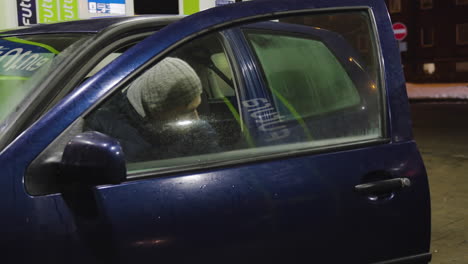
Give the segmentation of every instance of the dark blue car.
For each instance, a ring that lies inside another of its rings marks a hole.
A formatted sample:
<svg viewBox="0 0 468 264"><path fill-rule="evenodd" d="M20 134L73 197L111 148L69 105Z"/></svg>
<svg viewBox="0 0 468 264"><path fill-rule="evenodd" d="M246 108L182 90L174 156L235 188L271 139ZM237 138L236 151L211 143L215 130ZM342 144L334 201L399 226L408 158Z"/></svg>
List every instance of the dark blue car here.
<svg viewBox="0 0 468 264"><path fill-rule="evenodd" d="M399 55L384 2L367 0L299 0L295 1L259 0L214 8L188 17L164 16L118 17L42 25L1 32L0 37L0 233L0 263L416 263L428 263L430 259L430 199L426 172L413 137L404 80Z"/></svg>

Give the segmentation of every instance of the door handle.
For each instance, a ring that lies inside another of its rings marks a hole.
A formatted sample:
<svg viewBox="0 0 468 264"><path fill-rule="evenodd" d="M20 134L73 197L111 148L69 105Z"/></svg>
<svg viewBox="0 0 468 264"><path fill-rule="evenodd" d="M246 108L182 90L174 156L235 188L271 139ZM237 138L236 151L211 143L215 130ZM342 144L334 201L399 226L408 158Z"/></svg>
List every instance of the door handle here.
<svg viewBox="0 0 468 264"><path fill-rule="evenodd" d="M405 188L410 187L411 183L410 179L406 178L395 178L391 179L373 182L361 184L355 186L355 191L362 194L367 195L376 195L389 193Z"/></svg>

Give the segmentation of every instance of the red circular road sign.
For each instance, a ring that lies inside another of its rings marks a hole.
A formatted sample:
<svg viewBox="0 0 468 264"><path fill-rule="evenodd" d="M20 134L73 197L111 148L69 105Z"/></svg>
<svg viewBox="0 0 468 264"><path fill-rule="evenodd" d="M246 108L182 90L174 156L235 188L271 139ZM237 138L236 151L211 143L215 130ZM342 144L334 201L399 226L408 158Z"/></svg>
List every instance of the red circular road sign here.
<svg viewBox="0 0 468 264"><path fill-rule="evenodd" d="M407 35L407 27L402 23L401 23L398 22L393 24L393 29L395 37L398 41L400 41L404 39Z"/></svg>

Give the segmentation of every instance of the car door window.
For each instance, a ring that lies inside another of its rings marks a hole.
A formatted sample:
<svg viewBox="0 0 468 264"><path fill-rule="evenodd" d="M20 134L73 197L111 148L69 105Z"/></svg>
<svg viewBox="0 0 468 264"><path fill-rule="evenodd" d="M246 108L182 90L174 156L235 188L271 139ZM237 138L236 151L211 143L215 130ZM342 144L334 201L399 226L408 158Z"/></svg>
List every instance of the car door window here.
<svg viewBox="0 0 468 264"><path fill-rule="evenodd" d="M40 194L57 191L59 187L55 183L55 179L51 179L44 173L34 173L37 171L42 172L43 164L51 161L56 162L60 161L64 147L75 135L85 131L98 131L118 140L123 149L129 173L143 171L149 169L163 169L185 164L192 165L203 160L209 160L218 153L228 153L235 149L249 147L244 135L245 130L240 115L236 83L233 76L232 67L221 39L221 34L215 33L189 43L171 53L161 61L144 72L128 85L124 85L91 111L77 120L34 161L26 180L29 193ZM121 55L121 49L111 53L88 74L92 76L95 71Z"/></svg>
<svg viewBox="0 0 468 264"><path fill-rule="evenodd" d="M245 38L247 46L251 48L254 60L266 86L265 97L239 96L239 78L234 76L233 56L228 55L222 34L214 33L190 42L175 50L119 91L85 118L85 130L95 130L117 138L123 146L129 172L137 172L189 166L251 157L260 155L284 153L292 150L319 148L383 138L380 93L366 68L367 66L355 49L340 33L299 24L296 20L280 19L273 22L255 23L239 27ZM244 87L248 89L264 89L260 87ZM363 17L361 12L356 12L356 16Z"/></svg>
<svg viewBox="0 0 468 264"><path fill-rule="evenodd" d="M165 160L228 151L244 144L241 135L241 130L236 92L231 69L219 34L213 34L193 42L175 51L145 72L138 78L113 96L85 118L85 130L92 130L101 132L116 138L120 141L130 166L134 164L138 168L146 168L146 161Z"/></svg>
<svg viewBox="0 0 468 264"><path fill-rule="evenodd" d="M133 80L119 85L114 92L80 119L80 131L98 131L118 140L122 146L127 164L128 178L139 177L147 172L154 173L214 166L295 154L335 150L385 140L384 113L379 75L379 63L369 15L365 12L344 12L345 19L355 16L364 26L359 35L366 35L370 42L369 49L362 54L353 46L346 31L335 25L345 23L338 13L325 16L330 23L330 30L314 27L314 21L322 21L320 14L289 17L243 25L199 37L174 49L155 64L137 72ZM59 150L64 148L53 143L50 148ZM229 34L238 34L234 38Z"/></svg>
<svg viewBox="0 0 468 264"><path fill-rule="evenodd" d="M266 144L307 141L316 146L350 142L383 137L381 96L376 83L377 75L374 71L379 65L373 54L374 50L362 54L345 38L343 33L317 27L310 21L322 21L325 17L330 23L329 28L343 30L339 25L344 21L337 13L332 20L328 20L329 15L310 16L311 18L280 19L274 22L265 22L254 25L243 26L243 33L261 70L265 85L269 93L263 98L257 98L257 102L247 102L248 111L252 111L265 105L269 105L275 109L276 121L282 125L283 129L277 131ZM343 14L347 18L365 24L365 18L361 12ZM366 35L371 35L369 30Z"/></svg>
<svg viewBox="0 0 468 264"><path fill-rule="evenodd" d="M259 61L263 68L268 85L274 96L275 104L294 107L294 110L280 107L280 114L288 119L293 119L295 114L304 117L323 114L359 104L360 98L357 89L344 68L328 48L320 41L311 39L260 32L251 32L246 35L254 49Z"/></svg>

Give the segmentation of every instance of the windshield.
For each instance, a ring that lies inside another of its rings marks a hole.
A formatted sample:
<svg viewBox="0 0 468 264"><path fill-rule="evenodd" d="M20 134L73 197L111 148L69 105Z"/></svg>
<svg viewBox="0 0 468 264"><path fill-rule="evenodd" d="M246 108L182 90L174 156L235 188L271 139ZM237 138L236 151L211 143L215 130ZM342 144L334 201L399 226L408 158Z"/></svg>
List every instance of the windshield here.
<svg viewBox="0 0 468 264"><path fill-rule="evenodd" d="M13 115L20 108L23 101L30 96L32 96L34 91L43 81L66 57L62 55L70 52L68 48L74 43L81 39L86 39L90 35L78 34L49 34L45 35L33 35L9 37L4 37L0 38L0 133L7 125L8 117Z"/></svg>

